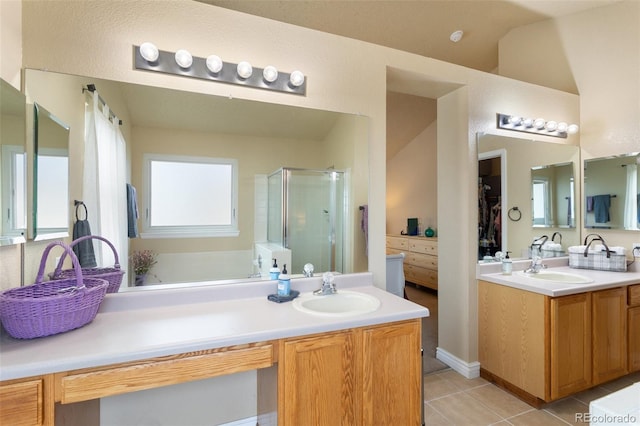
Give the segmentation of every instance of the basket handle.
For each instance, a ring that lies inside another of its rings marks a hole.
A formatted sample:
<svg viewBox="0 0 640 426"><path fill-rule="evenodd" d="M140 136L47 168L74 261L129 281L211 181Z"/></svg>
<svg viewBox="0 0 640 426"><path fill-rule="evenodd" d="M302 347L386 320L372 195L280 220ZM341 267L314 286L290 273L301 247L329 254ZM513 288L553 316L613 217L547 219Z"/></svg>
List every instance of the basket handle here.
<svg viewBox="0 0 640 426"><path fill-rule="evenodd" d="M604 240L600 235L596 234L590 234L585 237L585 243L586 245L584 253L584 257L588 257L588 252L589 248L594 241L600 241L605 248L607 254L607 258L610 258L610 251L607 245ZM595 237L590 240L587 244L587 238L590 236L594 236Z"/></svg>
<svg viewBox="0 0 640 426"><path fill-rule="evenodd" d="M43 252L37 276L35 282L37 284L43 282L44 272L46 265L46 261L48 257L49 253L54 246L61 246L64 250L63 256L68 254L71 258L76 278L76 287L80 289L85 289L81 268L78 259L69 246L59 241L56 241L51 243L47 246Z"/></svg>
<svg viewBox="0 0 640 426"><path fill-rule="evenodd" d="M104 242L110 247L113 252L115 264L114 265L115 269L120 269L119 259L118 254L115 247L110 241L103 237L96 235L88 235L75 239L69 246L71 248L75 245L82 241L95 238ZM60 258L60 259L54 273L56 276L61 272L64 261L66 257L66 251Z"/></svg>

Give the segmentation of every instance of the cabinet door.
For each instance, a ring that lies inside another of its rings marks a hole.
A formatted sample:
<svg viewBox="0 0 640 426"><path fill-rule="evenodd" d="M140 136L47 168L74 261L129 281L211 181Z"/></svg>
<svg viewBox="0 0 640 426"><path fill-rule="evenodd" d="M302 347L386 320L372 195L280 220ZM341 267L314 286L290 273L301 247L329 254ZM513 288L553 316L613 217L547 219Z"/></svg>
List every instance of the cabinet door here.
<svg viewBox="0 0 640 426"><path fill-rule="evenodd" d="M421 384L422 377L421 342L421 322L419 319L406 322L366 329L363 333L363 362L364 368L362 425L393 425L420 425L422 409Z"/></svg>
<svg viewBox="0 0 640 426"><path fill-rule="evenodd" d="M53 406L52 395L45 395L46 379L38 378L34 378L23 381L18 381L6 382L0 385L0 425L10 425L14 426L25 425L29 426L53 424Z"/></svg>
<svg viewBox="0 0 640 426"><path fill-rule="evenodd" d="M358 409L360 405L359 379L362 369L362 363L359 357L356 335L353 331L342 332L285 341L281 346L278 377L278 422L279 426L324 425L355 425L360 424Z"/></svg>
<svg viewBox="0 0 640 426"><path fill-rule="evenodd" d="M551 397L554 400L572 394L590 387L592 382L591 309L591 293L579 294L554 298L550 300L550 343Z"/></svg>
<svg viewBox="0 0 640 426"><path fill-rule="evenodd" d="M627 374L627 323L626 288L615 288L613 289L593 292L592 297L593 357L593 386Z"/></svg>
<svg viewBox="0 0 640 426"><path fill-rule="evenodd" d="M628 368L629 372L640 371L640 306L628 309Z"/></svg>

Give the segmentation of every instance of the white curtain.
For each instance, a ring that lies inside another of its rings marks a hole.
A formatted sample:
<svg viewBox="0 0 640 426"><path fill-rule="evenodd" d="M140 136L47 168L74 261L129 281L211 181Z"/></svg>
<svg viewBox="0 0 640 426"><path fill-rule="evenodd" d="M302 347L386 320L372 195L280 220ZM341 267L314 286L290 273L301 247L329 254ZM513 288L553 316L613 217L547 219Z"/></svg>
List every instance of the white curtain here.
<svg viewBox="0 0 640 426"><path fill-rule="evenodd" d="M126 270L128 263L128 251L126 201L126 143L120 130L117 117L113 117L113 122L109 120L109 108L100 102L98 92L94 91L86 110L83 200L88 210L88 218L93 235L99 235L110 241L116 249L121 267ZM111 267L115 262L113 251L102 241L94 240L94 247L98 266ZM127 283L127 273L123 278L123 286Z"/></svg>
<svg viewBox="0 0 640 426"><path fill-rule="evenodd" d="M637 164L630 164L626 166L626 188L624 214L624 229L630 229L634 230L638 229L638 191Z"/></svg>

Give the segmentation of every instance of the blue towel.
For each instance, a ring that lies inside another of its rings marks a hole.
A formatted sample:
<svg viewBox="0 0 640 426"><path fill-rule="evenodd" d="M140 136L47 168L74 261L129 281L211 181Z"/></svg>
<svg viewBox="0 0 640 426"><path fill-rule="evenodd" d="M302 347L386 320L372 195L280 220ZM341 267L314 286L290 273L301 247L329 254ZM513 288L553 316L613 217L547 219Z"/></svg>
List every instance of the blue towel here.
<svg viewBox="0 0 640 426"><path fill-rule="evenodd" d="M593 197L593 207L595 218L596 223L605 223L610 221L609 211L611 200L611 196L608 194L604 195L597 195Z"/></svg>
<svg viewBox="0 0 640 426"><path fill-rule="evenodd" d="M138 233L137 220L139 216L138 214L137 199L136 189L132 185L127 183L126 185L127 203L128 234L128 238L134 238L138 237Z"/></svg>
<svg viewBox="0 0 640 426"><path fill-rule="evenodd" d="M72 249L77 258L82 268L93 268L97 266L92 239L88 239L75 244ZM89 235L92 235L89 222L88 221L88 214L85 204L81 202L76 204L76 222L74 223L72 235L73 240ZM78 210L81 205L85 210L85 219L83 220L79 219Z"/></svg>

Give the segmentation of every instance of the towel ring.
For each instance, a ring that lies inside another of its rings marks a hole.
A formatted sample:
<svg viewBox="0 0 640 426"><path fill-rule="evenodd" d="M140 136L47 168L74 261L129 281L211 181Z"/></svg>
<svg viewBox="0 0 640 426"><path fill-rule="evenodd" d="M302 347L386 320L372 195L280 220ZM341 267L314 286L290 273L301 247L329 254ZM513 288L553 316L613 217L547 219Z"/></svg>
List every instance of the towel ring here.
<svg viewBox="0 0 640 426"><path fill-rule="evenodd" d="M83 220L87 220L88 218L88 211L86 205L81 201L77 201L77 200L74 202L76 207L75 211L76 221L77 221L81 220L79 218L78 211L80 206L82 206L84 209L85 215L85 219Z"/></svg>
<svg viewBox="0 0 640 426"><path fill-rule="evenodd" d="M508 215L509 219L516 222L520 220L522 216L522 213L517 206L510 209L509 208Z"/></svg>

